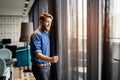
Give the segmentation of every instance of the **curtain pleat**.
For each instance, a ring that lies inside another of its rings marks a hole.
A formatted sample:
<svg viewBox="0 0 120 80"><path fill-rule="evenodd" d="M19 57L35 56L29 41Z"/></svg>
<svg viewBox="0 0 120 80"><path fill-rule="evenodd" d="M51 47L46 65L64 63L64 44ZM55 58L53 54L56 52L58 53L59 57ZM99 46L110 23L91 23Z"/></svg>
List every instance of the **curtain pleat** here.
<svg viewBox="0 0 120 80"><path fill-rule="evenodd" d="M110 35L110 30L109 32L110 28L110 0L105 0L105 3L103 11L104 9L103 17L104 15L103 20L103 54L102 69L102 80L112 80L112 73L111 75L112 71L112 64L110 63L112 63L111 59L112 61L111 57L112 55L110 51L110 37L109 39Z"/></svg>

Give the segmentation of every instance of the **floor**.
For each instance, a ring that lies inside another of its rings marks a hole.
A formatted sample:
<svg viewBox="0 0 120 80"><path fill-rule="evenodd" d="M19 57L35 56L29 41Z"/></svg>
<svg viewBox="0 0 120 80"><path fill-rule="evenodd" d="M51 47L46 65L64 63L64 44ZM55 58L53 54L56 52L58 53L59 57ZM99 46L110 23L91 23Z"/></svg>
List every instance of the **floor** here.
<svg viewBox="0 0 120 80"><path fill-rule="evenodd" d="M32 72L22 72L28 68L26 67L15 67L14 65L13 72L13 80L35 80L34 76L33 76ZM31 68L31 67L30 66L30 68Z"/></svg>

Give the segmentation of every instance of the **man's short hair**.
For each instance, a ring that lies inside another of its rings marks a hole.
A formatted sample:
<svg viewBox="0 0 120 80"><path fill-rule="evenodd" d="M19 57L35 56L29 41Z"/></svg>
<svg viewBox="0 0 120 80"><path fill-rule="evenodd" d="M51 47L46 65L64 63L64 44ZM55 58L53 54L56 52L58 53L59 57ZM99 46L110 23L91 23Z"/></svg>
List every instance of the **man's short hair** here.
<svg viewBox="0 0 120 80"><path fill-rule="evenodd" d="M51 18L53 21L53 16L51 14L47 13L44 13L40 14L40 20L43 20L47 17Z"/></svg>

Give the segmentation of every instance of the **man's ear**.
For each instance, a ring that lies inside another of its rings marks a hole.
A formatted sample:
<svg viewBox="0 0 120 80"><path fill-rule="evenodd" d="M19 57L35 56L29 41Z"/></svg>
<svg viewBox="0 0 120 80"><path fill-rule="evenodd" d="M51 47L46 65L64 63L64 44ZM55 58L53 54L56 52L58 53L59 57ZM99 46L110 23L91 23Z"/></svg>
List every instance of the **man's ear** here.
<svg viewBox="0 0 120 80"><path fill-rule="evenodd" d="M43 25L43 20L40 20L40 25Z"/></svg>
<svg viewBox="0 0 120 80"><path fill-rule="evenodd" d="M44 22L42 21L44 20L40 20L40 23Z"/></svg>

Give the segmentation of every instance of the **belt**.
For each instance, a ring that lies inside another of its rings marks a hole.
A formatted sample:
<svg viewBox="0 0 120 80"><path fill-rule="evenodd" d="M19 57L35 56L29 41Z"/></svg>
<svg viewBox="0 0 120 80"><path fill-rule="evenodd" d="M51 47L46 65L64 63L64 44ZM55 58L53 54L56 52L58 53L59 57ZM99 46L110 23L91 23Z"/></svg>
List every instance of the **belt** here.
<svg viewBox="0 0 120 80"><path fill-rule="evenodd" d="M51 66L51 64L49 63L45 63L47 64L32 64L35 66L40 66L38 67L47 66Z"/></svg>

